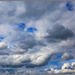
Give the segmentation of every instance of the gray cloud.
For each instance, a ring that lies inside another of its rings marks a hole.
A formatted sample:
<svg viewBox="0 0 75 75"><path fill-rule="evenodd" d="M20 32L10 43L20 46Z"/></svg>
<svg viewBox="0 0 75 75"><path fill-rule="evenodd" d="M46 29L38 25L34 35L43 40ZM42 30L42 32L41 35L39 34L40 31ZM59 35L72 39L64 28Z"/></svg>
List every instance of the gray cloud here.
<svg viewBox="0 0 75 75"><path fill-rule="evenodd" d="M58 4L62 2L54 2L56 3L52 2L45 2L47 1L40 2L36 1L38 2L23 2L27 5L26 8L27 9L25 13L18 17L24 18L37 19L41 18L43 15L51 11L56 10L56 9L59 5ZM54 6L55 4L55 7L51 8L53 4ZM34 4L34 5L33 6L33 4ZM48 9L48 7L49 7L49 8Z"/></svg>
<svg viewBox="0 0 75 75"><path fill-rule="evenodd" d="M14 22L14 23L17 22L21 22L30 21L32 18L32 20L36 20L40 18L45 15L45 14L49 12L52 13L51 11L57 10L58 8L61 9L60 4L64 3L62 2L47 2L45 1L41 2L35 1L37 2L31 1L33 2L28 2L22 1L24 2L10 2L12 3L8 2L4 2L2 5L2 2L0 2L1 6L0 4L1 9L0 7L1 11L0 12L1 16L1 19L0 17L1 21L0 21L2 24L4 20L7 24L8 21L10 24ZM9 5L11 5L11 6L9 9ZM6 16L6 18L3 17ZM6 11L4 10L7 9ZM14 7L13 5L14 3ZM53 6L54 5L56 6Z"/></svg>
<svg viewBox="0 0 75 75"><path fill-rule="evenodd" d="M68 53L64 53L61 58L65 60L69 60L75 58L73 56Z"/></svg>
<svg viewBox="0 0 75 75"><path fill-rule="evenodd" d="M59 40L66 40L70 37L73 37L74 34L70 29L66 28L62 25L57 24L55 25L50 29L48 31L48 35L44 38L47 38L48 41L52 41L55 42Z"/></svg>
<svg viewBox="0 0 75 75"><path fill-rule="evenodd" d="M18 46L23 49L28 49L34 47L36 44L35 40L30 39L32 40L26 39L28 40L23 40L18 42Z"/></svg>
<svg viewBox="0 0 75 75"><path fill-rule="evenodd" d="M72 55L72 52L74 57L74 51L72 50L72 46L74 49L74 43L71 41L74 41L74 37L75 29L74 24L75 16L73 12L68 12L65 5L66 2L47 2L45 1L41 2L35 1L37 2L31 1L33 2L0 2L0 16L1 14L0 21L0 36L6 37L0 41L5 42L5 45L0 45L0 64L1 68L18 68L25 69L22 67L33 68L33 72L34 71L35 67L37 72L37 67L48 65L46 64L52 60L53 62L55 59L58 60L57 55L64 53L64 49L65 47L65 51L67 48L67 52L71 52ZM15 25L15 23L25 23L25 27L24 29L20 29L18 25ZM62 55L65 57L62 57L66 60L72 59L72 56L68 54L66 55ZM29 28L29 27L38 29L36 30L38 31L31 32L27 32L27 28ZM15 73L32 73L32 68L31 70L27 70L28 72L24 71L26 72L20 70ZM60 62L65 60L59 59L59 60ZM54 71L52 72L52 69L47 71L51 71L52 74ZM49 29L49 27L52 27L52 29ZM8 73L8 69L7 71L4 73ZM58 23L60 25L55 25ZM64 41L66 42L65 44L63 43ZM13 70L12 73L14 73ZM10 8L8 7L11 6ZM64 46L64 48L62 47ZM55 73L57 73L56 71ZM68 44L69 43L71 44ZM39 74L39 71L38 72Z"/></svg>
<svg viewBox="0 0 75 75"><path fill-rule="evenodd" d="M14 55L16 54L12 55L6 55L0 56L0 60L3 60L1 61L0 62L0 66L5 67L11 67L15 68L24 66L28 68L37 67L43 66L47 64L54 52L55 51L48 51L41 49L42 50L34 53L29 52L31 53L28 52L23 54L18 54ZM44 50L44 54L43 52ZM6 61L6 62L5 63L5 61Z"/></svg>
<svg viewBox="0 0 75 75"><path fill-rule="evenodd" d="M7 48L7 46L4 42L0 42L0 50L8 49Z"/></svg>

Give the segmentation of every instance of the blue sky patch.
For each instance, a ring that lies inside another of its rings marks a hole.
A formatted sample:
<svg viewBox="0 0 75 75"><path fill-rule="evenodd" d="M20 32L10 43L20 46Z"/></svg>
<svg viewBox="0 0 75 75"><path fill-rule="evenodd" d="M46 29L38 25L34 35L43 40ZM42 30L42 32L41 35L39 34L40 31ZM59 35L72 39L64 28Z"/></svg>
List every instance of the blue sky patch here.
<svg viewBox="0 0 75 75"><path fill-rule="evenodd" d="M62 55L58 55L57 58L60 59Z"/></svg>
<svg viewBox="0 0 75 75"><path fill-rule="evenodd" d="M27 32L31 32L38 31L36 30L38 29L34 28L31 27L27 29Z"/></svg>
<svg viewBox="0 0 75 75"><path fill-rule="evenodd" d="M25 24L23 23L17 23L18 27L23 30L25 28Z"/></svg>
<svg viewBox="0 0 75 75"><path fill-rule="evenodd" d="M71 2L67 2L66 6L69 11L73 11L73 6Z"/></svg>
<svg viewBox="0 0 75 75"><path fill-rule="evenodd" d="M1 37L0 35L0 42L6 37Z"/></svg>
<svg viewBox="0 0 75 75"><path fill-rule="evenodd" d="M59 66L56 68L61 69L62 63L59 62L61 61L51 61L49 62L48 63L48 64L44 66L40 67L43 69L48 68L50 68L51 64L53 66ZM56 69L55 67L54 69Z"/></svg>
<svg viewBox="0 0 75 75"><path fill-rule="evenodd" d="M6 37L0 37L0 39L4 39Z"/></svg>
<svg viewBox="0 0 75 75"><path fill-rule="evenodd" d="M60 68L61 70L62 63L61 65L60 61L52 61L47 63L49 64L47 65L57 65L59 70Z"/></svg>

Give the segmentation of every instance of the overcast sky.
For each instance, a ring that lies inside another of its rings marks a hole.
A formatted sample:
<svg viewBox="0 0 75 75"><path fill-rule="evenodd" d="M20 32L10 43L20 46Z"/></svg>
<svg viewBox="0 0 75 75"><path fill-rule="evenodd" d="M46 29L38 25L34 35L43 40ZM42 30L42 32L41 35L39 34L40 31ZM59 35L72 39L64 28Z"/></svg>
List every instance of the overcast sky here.
<svg viewBox="0 0 75 75"><path fill-rule="evenodd" d="M60 73L75 73L75 2L68 1L70 2L64 1L25 1L0 1L0 74L41 74Z"/></svg>

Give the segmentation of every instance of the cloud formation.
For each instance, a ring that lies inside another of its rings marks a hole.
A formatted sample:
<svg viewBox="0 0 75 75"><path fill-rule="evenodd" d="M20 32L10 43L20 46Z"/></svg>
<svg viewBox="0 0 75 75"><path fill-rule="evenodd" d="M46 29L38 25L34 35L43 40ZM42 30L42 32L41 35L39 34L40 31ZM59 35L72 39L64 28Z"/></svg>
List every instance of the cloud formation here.
<svg viewBox="0 0 75 75"><path fill-rule="evenodd" d="M51 73L54 74L70 74L75 73L75 69L72 64L71 66L69 63L64 63L62 66L62 68L60 70L51 68L50 70L48 69L44 69L43 71L45 72L46 70L46 73L51 74ZM73 64L75 62L71 63Z"/></svg>
<svg viewBox="0 0 75 75"><path fill-rule="evenodd" d="M50 62L52 61L58 63L58 61L61 62L61 63L66 61L67 63L71 62L74 62L75 59L75 22L74 24L75 16L75 2L67 3L69 2L55 2L53 1L49 2L45 1L41 2L37 1L27 2L23 1L21 2L15 1L17 2L0 2L0 16L1 14L0 21L0 61L0 69L2 69L0 72L1 73L11 73L15 74L20 73L24 74L27 73L40 73L40 69L46 67L53 65ZM68 64L60 65L59 67L63 66L63 69L59 70L49 69L45 69L52 73L61 73L74 72L73 66L74 68L74 63L72 65L72 67ZM11 68L11 72L7 69ZM12 6L9 8L10 4ZM16 68L17 68L17 70L13 70ZM4 69L6 68L7 70ZM71 10L73 11L70 11Z"/></svg>
<svg viewBox="0 0 75 75"><path fill-rule="evenodd" d="M68 53L65 52L62 56L61 58L65 60L69 60L75 58L73 56Z"/></svg>
<svg viewBox="0 0 75 75"><path fill-rule="evenodd" d="M48 30L48 35L44 38L48 38L46 39L51 42L51 41L56 42L59 40L66 40L70 37L73 37L74 33L70 30L66 28L62 25L57 24L55 25L51 28Z"/></svg>
<svg viewBox="0 0 75 75"><path fill-rule="evenodd" d="M7 46L4 42L0 42L0 50L8 49L7 48Z"/></svg>
<svg viewBox="0 0 75 75"><path fill-rule="evenodd" d="M31 53L20 54L22 55L18 54L14 55L8 55L0 56L0 60L3 60L1 61L0 61L0 65L3 67L16 67L14 68L19 67L25 66L28 67L34 67L43 66L47 64L51 57L51 55L55 52L51 51L48 50L48 52L46 51L41 49L41 51L34 53L29 54ZM50 49L50 48L49 47L49 49ZM44 51L44 54L43 52ZM6 61L6 62L5 63L5 61Z"/></svg>

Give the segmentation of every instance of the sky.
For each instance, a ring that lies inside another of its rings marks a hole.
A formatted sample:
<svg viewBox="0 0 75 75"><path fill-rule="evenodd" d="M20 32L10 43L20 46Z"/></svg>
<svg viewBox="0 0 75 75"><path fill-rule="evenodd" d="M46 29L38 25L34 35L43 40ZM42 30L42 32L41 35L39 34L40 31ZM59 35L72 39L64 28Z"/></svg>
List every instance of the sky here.
<svg viewBox="0 0 75 75"><path fill-rule="evenodd" d="M73 1L0 1L0 74L58 74L75 73L75 2Z"/></svg>

